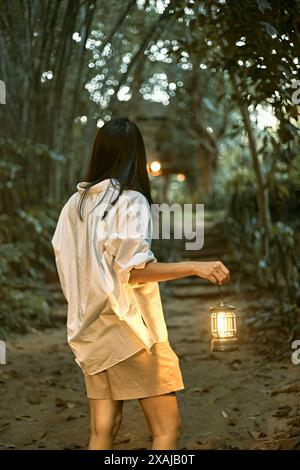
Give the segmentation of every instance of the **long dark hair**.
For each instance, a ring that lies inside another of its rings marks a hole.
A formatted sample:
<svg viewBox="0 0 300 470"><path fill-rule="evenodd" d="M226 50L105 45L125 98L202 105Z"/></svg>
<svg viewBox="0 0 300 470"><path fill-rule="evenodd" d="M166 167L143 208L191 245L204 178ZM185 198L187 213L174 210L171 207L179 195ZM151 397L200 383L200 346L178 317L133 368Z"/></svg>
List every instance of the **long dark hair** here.
<svg viewBox="0 0 300 470"><path fill-rule="evenodd" d="M112 207L117 201L124 189L132 189L141 192L147 199L150 206L153 202L151 195L149 177L148 178L146 155L144 142L140 131L136 124L125 117L111 120L98 130L94 143L91 158L85 180L87 184L86 185L78 205L78 215L82 221L82 204L91 187L103 180L114 178L119 183L117 184L119 191L117 197L110 203ZM107 212L106 210L102 218L106 216ZM102 199L94 208L101 203Z"/></svg>

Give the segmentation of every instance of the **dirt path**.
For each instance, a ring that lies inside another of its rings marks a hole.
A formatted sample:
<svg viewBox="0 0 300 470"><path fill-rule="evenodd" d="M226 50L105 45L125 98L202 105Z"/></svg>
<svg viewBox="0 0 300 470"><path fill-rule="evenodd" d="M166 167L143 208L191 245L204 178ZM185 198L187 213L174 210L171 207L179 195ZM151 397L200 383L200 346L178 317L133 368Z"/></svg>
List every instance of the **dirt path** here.
<svg viewBox="0 0 300 470"><path fill-rule="evenodd" d="M257 352L255 344L244 330L239 351L228 353L210 353L209 306L217 301L217 293L215 287L191 278L162 284L161 288L170 340L180 359L186 390L177 393L185 428L179 448L188 449L300 449L300 411L297 407L300 395L299 366L292 365L290 356L267 361ZM0 367L0 395L1 405L0 428L0 449L85 449L88 437L88 412L83 379L80 372L66 343L64 326L63 322L55 328L33 332L24 336L11 335L7 344L8 364ZM124 421L116 442L116 449L149 448L151 444L145 420L136 401L127 401L124 407ZM243 291L238 295L232 289L228 292L227 300L235 303L239 311L241 325L245 321L247 313L257 302L256 294ZM205 257L214 257L218 255L213 245L207 245ZM66 309L64 305L55 311L57 318L65 315Z"/></svg>

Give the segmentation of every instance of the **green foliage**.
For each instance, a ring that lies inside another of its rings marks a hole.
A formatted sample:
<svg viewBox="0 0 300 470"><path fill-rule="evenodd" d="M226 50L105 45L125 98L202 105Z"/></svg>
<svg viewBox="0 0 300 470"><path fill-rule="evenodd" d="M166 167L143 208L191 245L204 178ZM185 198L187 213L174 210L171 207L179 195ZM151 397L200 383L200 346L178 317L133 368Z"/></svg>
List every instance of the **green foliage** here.
<svg viewBox="0 0 300 470"><path fill-rule="evenodd" d="M0 301L1 305L0 316L0 332L6 332L10 330L19 331L26 331L33 326L46 326L50 324L49 311L50 305L45 292L47 279L55 275L55 269L50 241L50 237L55 223L53 218L40 210L32 210L27 212L23 211L14 216L5 214L0 215Z"/></svg>
<svg viewBox="0 0 300 470"><path fill-rule="evenodd" d="M48 326L50 322L49 312L50 304L45 292L47 279L56 275L50 238L54 230L58 211L48 203L42 204L32 190L29 197L25 197L28 192L24 175L22 158L30 151L33 155L47 158L49 151L43 147L34 147L29 144L23 146L14 142L1 140L0 151L2 159L0 167L0 190L2 210L0 217L0 301L1 305L0 316L0 333L4 334L10 330L22 332L34 326ZM30 173L25 177L33 188L36 177L35 173ZM34 185L37 192L38 186Z"/></svg>
<svg viewBox="0 0 300 470"><path fill-rule="evenodd" d="M27 290L23 292L18 289L8 288L1 290L0 331L1 338L11 331L22 333L29 331L33 327L42 327L51 326L50 314L50 307L49 305L42 295L36 293L31 290Z"/></svg>
<svg viewBox="0 0 300 470"><path fill-rule="evenodd" d="M273 289L275 295L280 301L289 303L290 321L298 321L300 312L300 241L297 235L299 228L298 208L300 204L299 177L299 169L291 164L290 172L293 177L289 178L289 172L277 173L270 190L270 204L273 223L270 239L269 250L263 258L261 252L262 235L258 220L255 181L252 173L246 168L236 170L226 184L227 204L226 230L230 241L230 248L234 269L239 272L245 280L251 278L258 286ZM297 171L298 177L294 176Z"/></svg>
<svg viewBox="0 0 300 470"><path fill-rule="evenodd" d="M49 189L61 180L57 172L62 169L65 162L64 156L52 150L46 145L37 143L35 144L27 140L19 140L0 138L0 213L15 214L17 210L40 206L51 202L51 198L49 193Z"/></svg>

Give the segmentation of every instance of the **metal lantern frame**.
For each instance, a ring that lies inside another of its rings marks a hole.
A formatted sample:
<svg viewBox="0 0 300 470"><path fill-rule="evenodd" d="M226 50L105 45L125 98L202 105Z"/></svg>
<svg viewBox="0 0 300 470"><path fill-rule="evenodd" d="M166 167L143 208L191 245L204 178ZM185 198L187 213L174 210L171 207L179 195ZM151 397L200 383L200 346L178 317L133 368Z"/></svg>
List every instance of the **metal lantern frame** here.
<svg viewBox="0 0 300 470"><path fill-rule="evenodd" d="M219 304L215 306L210 307L211 315L211 332L212 336L211 341L211 352L220 351L231 351L238 350L237 327L237 323L236 310L233 305L227 305L221 300ZM223 323L221 329L220 325L221 321Z"/></svg>

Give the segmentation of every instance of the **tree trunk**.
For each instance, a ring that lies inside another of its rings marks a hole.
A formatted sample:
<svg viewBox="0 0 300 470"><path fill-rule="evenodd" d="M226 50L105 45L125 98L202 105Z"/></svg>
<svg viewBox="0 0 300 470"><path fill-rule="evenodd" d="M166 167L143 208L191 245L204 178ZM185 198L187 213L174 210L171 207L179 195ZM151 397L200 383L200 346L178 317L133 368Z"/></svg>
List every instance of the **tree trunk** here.
<svg viewBox="0 0 300 470"><path fill-rule="evenodd" d="M263 243L264 255L268 256L269 248L269 240L271 235L272 225L269 203L269 193L267 184L264 180L259 160L256 142L251 123L248 108L242 97L234 74L231 74L231 79L233 87L241 113L248 138L251 157L257 185L257 195L256 193L259 216L259 222L263 237Z"/></svg>
<svg viewBox="0 0 300 470"><path fill-rule="evenodd" d="M200 171L200 176L202 184L202 188L205 195L206 196L210 194L212 189L212 175L213 171L212 164L212 160L211 155L207 148L201 143L198 146L198 159Z"/></svg>

